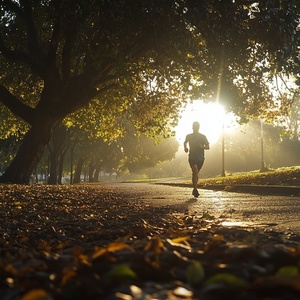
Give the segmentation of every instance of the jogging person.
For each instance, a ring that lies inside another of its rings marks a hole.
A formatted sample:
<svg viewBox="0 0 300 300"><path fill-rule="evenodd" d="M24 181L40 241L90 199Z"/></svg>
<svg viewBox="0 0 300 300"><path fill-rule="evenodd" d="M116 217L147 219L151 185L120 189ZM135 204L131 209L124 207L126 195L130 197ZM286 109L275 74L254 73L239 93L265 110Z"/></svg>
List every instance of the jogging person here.
<svg viewBox="0 0 300 300"><path fill-rule="evenodd" d="M210 146L206 136L200 133L199 132L200 126L199 122L194 122L192 127L193 129L193 133L187 135L184 142L184 151L189 153L188 161L192 171L192 176L193 190L192 195L198 198L199 194L197 188L198 178L198 174L203 165L205 159L204 150L209 150ZM188 149L187 144L190 144Z"/></svg>

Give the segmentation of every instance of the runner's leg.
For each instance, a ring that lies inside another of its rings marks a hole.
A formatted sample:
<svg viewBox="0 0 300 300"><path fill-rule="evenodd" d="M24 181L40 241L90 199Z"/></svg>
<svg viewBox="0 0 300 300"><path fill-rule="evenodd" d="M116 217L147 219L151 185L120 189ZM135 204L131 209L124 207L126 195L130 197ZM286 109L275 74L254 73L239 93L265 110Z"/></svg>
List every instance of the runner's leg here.
<svg viewBox="0 0 300 300"><path fill-rule="evenodd" d="M196 189L197 189L198 177L198 171L199 173L198 169L197 164L193 164L191 167L192 171L192 178L193 188Z"/></svg>

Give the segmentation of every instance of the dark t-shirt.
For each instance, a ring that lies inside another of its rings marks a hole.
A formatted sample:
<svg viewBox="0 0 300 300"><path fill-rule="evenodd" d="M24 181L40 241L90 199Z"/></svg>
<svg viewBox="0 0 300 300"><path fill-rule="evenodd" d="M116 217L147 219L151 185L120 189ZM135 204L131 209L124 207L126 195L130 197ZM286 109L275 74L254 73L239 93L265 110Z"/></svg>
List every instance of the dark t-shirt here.
<svg viewBox="0 0 300 300"><path fill-rule="evenodd" d="M203 145L208 145L209 143L206 136L198 132L194 133L192 133L187 135L185 141L189 143L189 159L191 159L197 161L203 161L204 159L204 149L200 146Z"/></svg>

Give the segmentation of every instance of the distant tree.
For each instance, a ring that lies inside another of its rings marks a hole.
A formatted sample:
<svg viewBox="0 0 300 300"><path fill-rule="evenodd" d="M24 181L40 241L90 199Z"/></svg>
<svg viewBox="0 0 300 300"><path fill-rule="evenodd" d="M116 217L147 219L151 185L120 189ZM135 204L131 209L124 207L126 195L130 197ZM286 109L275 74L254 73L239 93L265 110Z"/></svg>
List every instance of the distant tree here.
<svg viewBox="0 0 300 300"><path fill-rule="evenodd" d="M188 161L187 154L182 151L183 152L177 152L175 158L171 160L167 160L160 163L158 165L151 169L151 175L154 177L187 177L187 175L190 179L191 172L190 165L189 167ZM202 177L202 173L201 171L201 175Z"/></svg>
<svg viewBox="0 0 300 300"><path fill-rule="evenodd" d="M263 129L263 136L261 136L261 130L260 121L255 120L247 123L242 126L234 132L225 133L225 168L227 172L234 172L256 170L260 169L262 157L261 148L261 137L263 137L263 158L267 168L274 168L299 164L299 143L293 141L290 135L285 134L285 129L283 126L268 124L264 124ZM218 144L211 147L213 148L207 153L207 158L211 161L204 166L208 168L213 168L215 163L221 156L221 139ZM221 161L217 162L220 166ZM210 159L212 155L214 159Z"/></svg>
<svg viewBox="0 0 300 300"><path fill-rule="evenodd" d="M79 0L45 1L23 0L2 0L0 4L0 64L1 68L0 89L0 101L15 115L27 123L29 127L18 152L2 177L1 182L27 183L51 137L53 129L60 124L65 117L90 103L95 98L109 105L115 101L120 101L118 113L129 107L137 128L145 131L152 130L153 135L166 128L168 113L174 116L181 100L196 97L211 99L220 98L228 108L247 118L252 114L263 113L267 108L272 110L273 102L265 78L273 76L274 72L293 67L299 73L294 59L298 54L298 34L299 4L297 0L239 1L221 1L127 0L113 1Z"/></svg>
<svg viewBox="0 0 300 300"><path fill-rule="evenodd" d="M300 154L299 156L300 150L300 140L291 139L288 135L282 136L282 140L279 146L279 150L277 156L277 166L299 166L300 164Z"/></svg>
<svg viewBox="0 0 300 300"><path fill-rule="evenodd" d="M112 174L112 173L116 173L118 177L120 174L127 173L134 173L146 168L152 167L163 161L173 159L178 149L178 143L175 138L165 139L165 141L161 135L157 142L143 134L138 137L136 129L132 126L130 132L114 141L105 141L101 138L90 138L82 139L75 149L75 159L78 163L76 166L76 170L74 178L74 183L78 183L84 165L88 165L89 182L95 182L99 180L100 171Z"/></svg>
<svg viewBox="0 0 300 300"><path fill-rule="evenodd" d="M285 122L286 123L287 131L294 141L300 141L300 96L298 90L294 95L293 103L292 104L289 110L289 112L285 117L283 123Z"/></svg>
<svg viewBox="0 0 300 300"><path fill-rule="evenodd" d="M125 141L122 143L125 159L123 168L128 169L130 173L136 173L144 169L153 167L162 162L175 158L175 155L178 150L179 144L175 138L171 138L163 140L159 143L156 143L152 140L145 136L135 137L134 135L130 138L127 136Z"/></svg>
<svg viewBox="0 0 300 300"><path fill-rule="evenodd" d="M88 165L89 171L89 182L95 182L99 181L99 176L101 171L106 171L109 173L113 172L118 168L122 155L120 147L116 141L112 142L106 142L101 138L97 138L90 142L90 146L89 153L86 159Z"/></svg>
<svg viewBox="0 0 300 300"><path fill-rule="evenodd" d="M95 142L88 138L88 137L86 133L78 128L73 127L72 130L74 131L74 135L72 136L71 147L71 178L70 183L79 183L81 180L81 176L83 172L84 165L87 164L87 161L91 151L92 151L92 147L90 146Z"/></svg>

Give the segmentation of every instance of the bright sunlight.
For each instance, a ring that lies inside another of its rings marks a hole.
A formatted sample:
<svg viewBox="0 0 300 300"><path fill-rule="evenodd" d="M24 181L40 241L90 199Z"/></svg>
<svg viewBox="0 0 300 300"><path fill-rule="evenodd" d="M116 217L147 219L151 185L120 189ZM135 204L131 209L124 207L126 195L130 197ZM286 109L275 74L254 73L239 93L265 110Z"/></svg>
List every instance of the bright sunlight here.
<svg viewBox="0 0 300 300"><path fill-rule="evenodd" d="M224 108L220 105L216 103L204 103L200 100L196 100L192 103L187 105L184 111L183 111L177 127L175 129L176 137L179 143L183 143L186 135L192 132L192 123L197 120L200 124L200 132L206 135L211 145L217 142L222 134L223 129L223 125L225 125L226 129L230 129L228 125L224 124L224 122L228 123L228 117L232 123L233 117L226 114Z"/></svg>

